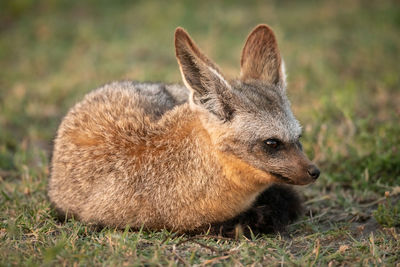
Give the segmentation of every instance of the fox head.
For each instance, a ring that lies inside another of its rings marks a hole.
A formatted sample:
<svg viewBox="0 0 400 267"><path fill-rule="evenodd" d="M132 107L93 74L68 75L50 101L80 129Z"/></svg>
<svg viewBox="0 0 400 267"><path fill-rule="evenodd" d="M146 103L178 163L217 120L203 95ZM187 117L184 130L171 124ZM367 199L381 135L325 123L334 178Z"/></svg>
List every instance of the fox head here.
<svg viewBox="0 0 400 267"><path fill-rule="evenodd" d="M278 181L285 183L303 185L315 181L321 172L307 157L303 152L299 139L301 135L301 126L292 113L289 100L286 95L286 86L284 65L279 52L276 39L272 29L265 25L259 25L248 36L242 51L241 62L241 73L238 79L227 80L216 65L202 53L187 33L181 28L177 28L175 34L175 42L176 54L184 84L191 90L190 103L191 108L200 112L201 120L209 134L216 149L250 165Z"/></svg>

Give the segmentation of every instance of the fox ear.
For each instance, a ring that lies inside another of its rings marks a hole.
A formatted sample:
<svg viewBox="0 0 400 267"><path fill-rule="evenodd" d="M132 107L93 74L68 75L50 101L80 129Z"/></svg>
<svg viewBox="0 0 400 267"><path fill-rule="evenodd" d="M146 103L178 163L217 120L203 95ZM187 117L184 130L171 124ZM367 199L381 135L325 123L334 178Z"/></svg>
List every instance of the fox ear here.
<svg viewBox="0 0 400 267"><path fill-rule="evenodd" d="M184 29L178 27L175 32L175 45L176 55L184 84L192 91L191 103L204 108L223 120L229 120L233 114L233 109L228 101L231 97L231 87L230 85L223 76L216 65L202 53Z"/></svg>
<svg viewBox="0 0 400 267"><path fill-rule="evenodd" d="M242 51L241 62L241 73L240 78L242 81L255 80L261 80L273 84L284 83L285 75L281 58L275 36L271 28L266 25L262 24L254 28L247 38L246 42Z"/></svg>

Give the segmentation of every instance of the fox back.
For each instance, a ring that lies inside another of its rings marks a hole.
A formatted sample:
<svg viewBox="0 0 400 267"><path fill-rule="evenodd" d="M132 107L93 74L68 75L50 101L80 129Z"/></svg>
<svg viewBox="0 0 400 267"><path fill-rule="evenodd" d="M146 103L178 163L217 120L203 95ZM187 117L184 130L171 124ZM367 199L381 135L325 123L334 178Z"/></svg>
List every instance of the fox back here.
<svg viewBox="0 0 400 267"><path fill-rule="evenodd" d="M260 193L272 185L281 183L303 185L314 181L319 175L319 171L303 153L299 140L301 127L293 115L287 98L284 68L273 32L267 25L259 25L249 34L243 49L241 59L241 73L238 79L227 80L215 63L206 57L183 29L179 27L175 33L175 43L176 55L185 86L152 83L116 82L108 84L90 93L70 110L59 127L55 141L49 190L50 199L60 213L73 216L85 222L108 226L154 229L168 229L181 232L190 231L231 219L250 207Z"/></svg>

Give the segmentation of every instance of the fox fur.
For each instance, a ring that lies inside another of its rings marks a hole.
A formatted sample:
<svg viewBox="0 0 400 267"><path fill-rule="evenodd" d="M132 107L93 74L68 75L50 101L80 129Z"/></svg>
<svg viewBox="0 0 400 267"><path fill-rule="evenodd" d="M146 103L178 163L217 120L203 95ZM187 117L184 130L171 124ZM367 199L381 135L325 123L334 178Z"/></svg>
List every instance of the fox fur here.
<svg viewBox="0 0 400 267"><path fill-rule="evenodd" d="M283 232L287 225L295 221L303 212L303 208L301 199L293 188L286 185L276 184L269 187L259 195L251 207L233 218L226 221L212 224L211 226L203 231L211 234L237 238L242 234L248 237L252 235L267 234L279 232Z"/></svg>
<svg viewBox="0 0 400 267"><path fill-rule="evenodd" d="M300 141L301 127L293 115L287 98L284 68L273 31L267 25L259 25L250 34L243 49L241 60L241 73L238 79L227 80L215 63L205 56L182 27L175 31L175 43L176 55L185 86L154 83L142 83L127 81L110 83L88 94L68 112L62 121L55 140L48 194L51 201L61 214L73 216L84 222L106 226L156 229L167 229L179 232L188 232L209 227L229 232L234 224L253 224L245 219L252 214L259 219L254 225L261 232L279 229L278 224L286 224L296 218L300 209L298 198L290 189L283 189L278 184L293 184L302 185L314 182L320 173L302 151ZM288 205L294 208L290 215L264 210L269 204L273 211Z"/></svg>

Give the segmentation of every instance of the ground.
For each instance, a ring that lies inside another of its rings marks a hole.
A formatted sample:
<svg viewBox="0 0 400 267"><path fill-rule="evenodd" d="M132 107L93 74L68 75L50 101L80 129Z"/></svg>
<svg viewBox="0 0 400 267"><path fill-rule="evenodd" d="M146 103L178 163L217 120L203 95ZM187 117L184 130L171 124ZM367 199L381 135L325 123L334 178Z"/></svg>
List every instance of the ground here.
<svg viewBox="0 0 400 267"><path fill-rule="evenodd" d="M181 265L204 264L237 265L293 265L308 266L365 265L400 266L400 74L400 6L398 1L224 1L97 1L4 0L0 4L0 265ZM304 127L302 140L306 152L320 167L322 174L317 183L298 189L304 197L306 213L284 233L233 240L213 237L177 235L166 231L154 232L93 228L76 221L59 222L46 196L46 190L53 139L60 121L69 108L87 92L109 81L125 79L149 81L180 82L180 77L173 49L173 32L178 25L186 28L204 51L231 77L238 75L240 51L248 32L258 23L267 23L275 30L288 73L288 94L295 114Z"/></svg>

